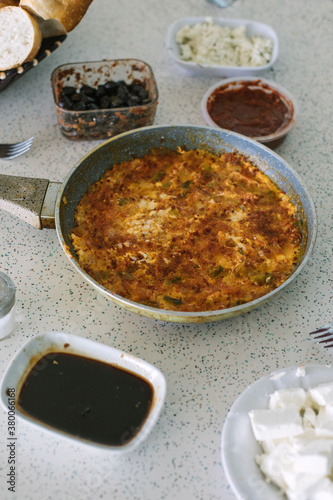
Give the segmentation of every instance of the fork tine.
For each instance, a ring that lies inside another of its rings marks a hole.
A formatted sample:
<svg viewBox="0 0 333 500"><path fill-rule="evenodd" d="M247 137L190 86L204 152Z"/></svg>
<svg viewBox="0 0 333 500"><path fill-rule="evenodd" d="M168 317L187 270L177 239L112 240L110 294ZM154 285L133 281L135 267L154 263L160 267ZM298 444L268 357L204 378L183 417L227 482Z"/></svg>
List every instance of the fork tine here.
<svg viewBox="0 0 333 500"><path fill-rule="evenodd" d="M317 330L310 333L311 334L318 334L320 333L329 331L329 328L321 328Z"/></svg>
<svg viewBox="0 0 333 500"><path fill-rule="evenodd" d="M327 324L314 331L310 332L310 336L311 335L322 333L333 333L333 329L331 324Z"/></svg>
<svg viewBox="0 0 333 500"><path fill-rule="evenodd" d="M331 344L326 345L326 344L322 346L325 348L329 348L333 347L333 343ZM329 342L333 340L332 338L328 340L325 342Z"/></svg>
<svg viewBox="0 0 333 500"><path fill-rule="evenodd" d="M331 332L327 332L320 335L316 335L315 337L312 338L317 339L324 338L332 336L332 333Z"/></svg>
<svg viewBox="0 0 333 500"><path fill-rule="evenodd" d="M27 145L22 145L20 146L14 147L10 147L6 149L5 150L6 157L7 156L19 155L29 150L31 146Z"/></svg>
<svg viewBox="0 0 333 500"><path fill-rule="evenodd" d="M321 339L323 340L318 340L318 342L316 343L323 344L321 343L326 343L332 341L333 341L333 336L331 335L327 335L327 338ZM320 336L319 338L321 338Z"/></svg>
<svg viewBox="0 0 333 500"><path fill-rule="evenodd" d="M30 148L25 149L27 150L18 151L13 153L11 152L6 152L6 154L2 156L2 159L6 160L7 159L12 159L17 157L23 154L29 150Z"/></svg>
<svg viewBox="0 0 333 500"><path fill-rule="evenodd" d="M310 334L309 334L314 341L318 344L323 344L321 345L325 348L331 348L333 347L333 343L329 343L333 341L333 329L332 324L327 324L314 331L310 332Z"/></svg>
<svg viewBox="0 0 333 500"><path fill-rule="evenodd" d="M12 155L13 154L20 154L29 150L31 146L31 144L22 144L22 145L10 148L7 151L7 153Z"/></svg>
<svg viewBox="0 0 333 500"><path fill-rule="evenodd" d="M19 143L11 144L0 144L0 158L7 159L11 159L16 157L28 151L31 147L34 137L32 137L28 139Z"/></svg>
<svg viewBox="0 0 333 500"><path fill-rule="evenodd" d="M23 141L19 143L13 144L8 145L8 152L15 153L20 151L29 149L31 146L33 138L30 138L29 140Z"/></svg>

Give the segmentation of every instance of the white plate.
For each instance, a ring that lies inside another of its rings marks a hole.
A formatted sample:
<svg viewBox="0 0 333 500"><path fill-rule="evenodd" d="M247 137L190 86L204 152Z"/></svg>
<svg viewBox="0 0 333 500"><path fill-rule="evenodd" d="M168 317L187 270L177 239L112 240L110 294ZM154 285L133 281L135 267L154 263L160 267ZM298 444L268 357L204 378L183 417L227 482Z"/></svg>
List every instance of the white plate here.
<svg viewBox="0 0 333 500"><path fill-rule="evenodd" d="M273 47L272 56L270 62L265 65L256 67L238 66L200 65L196 63L180 60L179 47L175 40L176 34L180 29L186 25L194 25L205 21L207 17L190 17L179 19L172 24L168 32L166 46L172 58L181 66L193 74L212 77L218 76L227 78L229 77L258 75L269 69L275 62L278 56L279 47L277 34L270 26L263 23L240 19L233 19L213 18L214 23L223 26L227 26L233 29L242 26L246 26L246 34L248 37L259 36L273 40Z"/></svg>
<svg viewBox="0 0 333 500"><path fill-rule="evenodd" d="M64 352L83 356L114 365L137 375L150 382L154 390L153 404L148 415L139 432L132 439L122 446L109 446L86 440L56 429L34 419L20 411L19 407L16 407L16 414L18 418L56 436L68 439L97 448L104 449L117 454L131 451L143 441L151 431L157 421L163 406L166 394L166 382L164 376L157 368L143 360L135 357L122 351L95 341L61 332L51 332L38 335L29 340L18 352L8 366L1 383L1 401L8 412L8 401L7 388L14 388L16 398L18 397L23 378L29 371L45 354L55 352Z"/></svg>
<svg viewBox="0 0 333 500"><path fill-rule="evenodd" d="M268 408L269 395L277 390L301 387L306 390L319 384L333 381L333 367L325 365L305 365L305 376L298 376L298 367L290 367L275 372L260 379L252 384L242 393L231 407L222 430L221 449L222 463L226 477L236 497L241 500L280 500L285 498L277 487L266 482L263 475L255 462L255 455L263 453L253 434L248 414L251 410Z"/></svg>

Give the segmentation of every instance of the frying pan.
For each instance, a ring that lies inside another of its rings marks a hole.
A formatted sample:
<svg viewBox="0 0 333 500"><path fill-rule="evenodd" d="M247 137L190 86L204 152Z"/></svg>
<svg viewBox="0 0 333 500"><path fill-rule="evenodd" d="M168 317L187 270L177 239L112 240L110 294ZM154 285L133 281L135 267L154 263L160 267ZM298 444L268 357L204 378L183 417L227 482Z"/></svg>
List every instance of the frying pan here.
<svg viewBox="0 0 333 500"><path fill-rule="evenodd" d="M74 267L91 286L118 305L141 315L165 321L184 323L200 323L221 320L250 311L282 292L298 275L306 264L314 247L317 230L317 222L314 204L306 187L295 171L278 155L263 145L240 134L208 127L185 125L171 126L154 126L137 129L111 138L88 153L71 170L62 184L50 182L44 179L15 178L6 176L0 176L0 207L17 215L36 227L51 227L55 224L60 244ZM159 309L134 302L118 295L105 288L88 275L79 265L70 237L71 231L74 227L74 215L76 207L89 187L100 179L104 172L113 165L136 157L140 157L158 147L175 150L180 146L190 149L202 148L214 153L232 152L237 151L245 155L281 189L287 193L297 208L297 218L303 232L302 246L298 262L291 276L281 285L269 293L255 300L235 307L213 311L195 312L187 312ZM21 185L21 192L17 193L17 180ZM18 202L13 202L14 197L25 199Z"/></svg>

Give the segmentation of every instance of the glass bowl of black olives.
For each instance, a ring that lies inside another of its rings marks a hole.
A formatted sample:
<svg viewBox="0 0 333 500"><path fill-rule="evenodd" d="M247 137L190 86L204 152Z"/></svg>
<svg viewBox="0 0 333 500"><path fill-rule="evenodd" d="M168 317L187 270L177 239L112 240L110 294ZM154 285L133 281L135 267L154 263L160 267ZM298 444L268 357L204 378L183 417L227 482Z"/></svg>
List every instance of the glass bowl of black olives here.
<svg viewBox="0 0 333 500"><path fill-rule="evenodd" d="M92 62L76 63L71 63L60 66L53 71L51 81L57 117L61 131L66 138L73 140L97 140L106 139L127 131L153 124L158 102L158 91L154 75L150 66L143 61L131 59L119 59Z"/></svg>

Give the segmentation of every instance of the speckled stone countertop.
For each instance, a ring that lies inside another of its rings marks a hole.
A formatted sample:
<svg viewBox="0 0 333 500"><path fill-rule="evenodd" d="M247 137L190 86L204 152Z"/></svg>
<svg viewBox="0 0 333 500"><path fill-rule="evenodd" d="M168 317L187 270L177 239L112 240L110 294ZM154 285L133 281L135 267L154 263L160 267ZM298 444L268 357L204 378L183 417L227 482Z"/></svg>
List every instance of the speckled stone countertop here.
<svg viewBox="0 0 333 500"><path fill-rule="evenodd" d="M273 68L264 76L285 86L298 101L299 113L296 125L283 144L276 150L298 173L310 191L316 206L319 225L316 246L305 269L283 294L249 313L220 322L198 325L181 325L144 318L113 305L91 288L71 266L60 246L54 230L38 230L4 211L0 210L0 270L8 274L16 285L18 326L11 335L0 342L0 374L4 371L19 348L36 334L49 331L64 331L120 348L152 363L166 375L168 390L165 407L156 426L143 444L131 454L116 460L106 453L98 452L51 437L18 421L16 494L8 491L7 411L0 409L0 499L45 500L111 499L124 500L200 499L211 500L235 498L226 479L221 462L220 444L222 427L230 406L250 383L276 369L308 363L330 364L333 355L314 344L307 333L332 319L332 248L333 108L332 89L333 5L331 0L316 2L300 0L236 0L231 7L220 9L202 0L171 0L167 2L152 0L94 0L84 19L57 51L0 94L1 142L8 142L36 136L30 153L11 161L0 161L0 173L44 178L61 182L74 164L99 142L71 142L61 135L55 113L49 77L54 68L63 63L119 58L138 58L150 63L155 74L160 95L155 124L205 124L200 111L201 97L217 79L191 76L172 61L165 47L168 26L178 18L188 16L220 16L257 20L271 25L277 32L280 44L279 57Z"/></svg>

